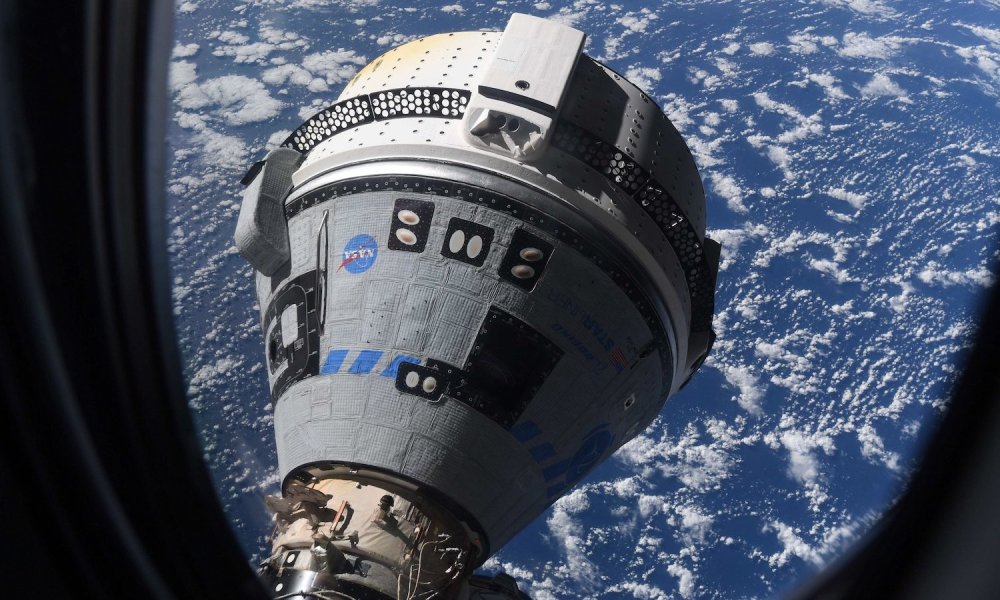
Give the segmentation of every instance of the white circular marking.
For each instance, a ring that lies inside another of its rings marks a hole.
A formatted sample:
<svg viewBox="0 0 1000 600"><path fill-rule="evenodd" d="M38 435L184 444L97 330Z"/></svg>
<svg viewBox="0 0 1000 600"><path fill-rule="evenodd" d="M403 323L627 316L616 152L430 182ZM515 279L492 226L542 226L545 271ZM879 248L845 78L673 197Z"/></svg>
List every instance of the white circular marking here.
<svg viewBox="0 0 1000 600"><path fill-rule="evenodd" d="M286 563L290 564L294 562L296 557L294 556L296 555L289 555L286 560Z"/></svg>
<svg viewBox="0 0 1000 600"><path fill-rule="evenodd" d="M535 262L540 260L544 257L544 253L540 250L536 248L532 247L526 247L521 250L519 254L522 259L531 262Z"/></svg>
<svg viewBox="0 0 1000 600"><path fill-rule="evenodd" d="M414 212L410 210L400 210L397 215L398 219L404 223L408 225L415 225L419 223L420 219L419 215Z"/></svg>
<svg viewBox="0 0 1000 600"><path fill-rule="evenodd" d="M280 592L283 588L284 587L283 583L280 583L279 581L275 587L275 591L278 592Z"/></svg>
<svg viewBox="0 0 1000 600"><path fill-rule="evenodd" d="M396 235L397 239L402 243L408 245L414 245L417 241L417 237L415 233L408 229L402 228L396 230Z"/></svg>
<svg viewBox="0 0 1000 600"><path fill-rule="evenodd" d="M432 393L436 389L437 383L436 378L431 376L426 378L423 382L422 387L425 393Z"/></svg>
<svg viewBox="0 0 1000 600"><path fill-rule="evenodd" d="M527 279L533 277L535 274L535 270L531 267L527 265L515 265L511 270L512 275L520 279Z"/></svg>
<svg viewBox="0 0 1000 600"><path fill-rule="evenodd" d="M465 244L465 233L461 230L456 230L449 239L449 249L451 253L455 254L459 252Z"/></svg>
<svg viewBox="0 0 1000 600"><path fill-rule="evenodd" d="M416 371L412 371L407 373L405 377L405 383L408 387L412 388L416 387L419 382L419 376Z"/></svg>
<svg viewBox="0 0 1000 600"><path fill-rule="evenodd" d="M481 252L483 248L483 241L481 237L476 235L470 239L466 250L467 254L470 259L476 259Z"/></svg>

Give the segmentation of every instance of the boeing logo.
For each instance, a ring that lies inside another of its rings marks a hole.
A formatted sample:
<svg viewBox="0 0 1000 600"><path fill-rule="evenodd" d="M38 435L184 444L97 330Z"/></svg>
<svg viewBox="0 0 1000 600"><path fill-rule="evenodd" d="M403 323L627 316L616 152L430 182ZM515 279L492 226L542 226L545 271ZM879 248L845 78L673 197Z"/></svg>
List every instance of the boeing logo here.
<svg viewBox="0 0 1000 600"><path fill-rule="evenodd" d="M350 240L345 246L343 252L343 261L338 268L337 271L344 269L353 274L359 274L365 272L373 266L377 258L378 252L378 246L377 242L371 235L365 234L359 234Z"/></svg>

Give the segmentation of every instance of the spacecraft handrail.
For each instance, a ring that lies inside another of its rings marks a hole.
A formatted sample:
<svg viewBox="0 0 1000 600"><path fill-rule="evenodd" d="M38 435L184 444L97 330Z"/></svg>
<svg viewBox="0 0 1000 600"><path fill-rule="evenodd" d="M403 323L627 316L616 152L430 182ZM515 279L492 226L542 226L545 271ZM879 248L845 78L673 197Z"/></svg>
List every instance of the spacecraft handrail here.
<svg viewBox="0 0 1000 600"><path fill-rule="evenodd" d="M318 314L318 326L321 335L324 330L326 314L326 287L328 260L329 240L328 228L329 210L325 210L323 214L323 218L317 233L316 256L316 298ZM323 248L321 253L321 239Z"/></svg>

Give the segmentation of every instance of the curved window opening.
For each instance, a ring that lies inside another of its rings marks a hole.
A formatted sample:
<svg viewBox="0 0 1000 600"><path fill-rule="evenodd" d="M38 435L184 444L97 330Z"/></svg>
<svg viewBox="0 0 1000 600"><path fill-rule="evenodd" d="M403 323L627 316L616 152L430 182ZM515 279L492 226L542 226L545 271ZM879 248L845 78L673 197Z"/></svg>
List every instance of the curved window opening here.
<svg viewBox="0 0 1000 600"><path fill-rule="evenodd" d="M352 128L371 120L383 139L404 139L398 123L432 114L455 118L468 98L428 83L427 94L381 98L364 89L367 65L391 71L391 48L433 33L504 28L511 8L570 23L589 35L585 51L633 82L664 109L695 156L707 195L707 233L722 244L714 318L717 339L701 370L638 437L593 471L482 566L484 577L506 571L531 598L767 596L786 592L846 552L890 510L921 459L924 440L939 419L969 343L982 293L994 280L996 205L996 92L978 57L991 42L990 16L962 6L939 6L933 29L901 6L858 13L835 4L783 13L719 11L706 23L704 5L629 10L613 17L602 5L546 2L491 11L469 4L392 7L376 3L245 4L232 9L203 2L178 3L171 71L168 189L174 307L190 402L219 495L251 564L267 560L275 519L263 497L281 495L269 377L345 373L363 387L366 376L391 378L437 399L442 389L428 382L418 351L393 353L346 347L322 356L310 352L312 339L355 317L381 336L380 322L400 310L427 320L423 305L387 306L365 289L327 297L325 286L336 278L360 276L385 253L336 239L337 208L330 209L324 251L334 261L297 282L263 325L255 298L271 296L289 282L280 273L258 284L233 247L245 173L323 108L340 105L329 125L356 144ZM455 255L449 274L504 254L511 237L483 237L474 207L464 216L462 234L425 247L427 234L442 240L448 221L435 234L419 209L400 205L395 238L380 220L378 249ZM510 288L532 293L542 268L537 242L512 255L504 275ZM507 422L523 408L517 380L514 397L490 398L498 418L543 460L549 460L544 444L528 445L536 430ZM594 432L559 472L583 474L610 443L604 430ZM590 315L592 339L551 334L573 351L593 354L607 342L603 315ZM513 351L513 334L501 362L484 359L482 380L499 390L512 376L503 366L532 358ZM338 96L350 81L383 110L406 111L405 117L381 120ZM608 422L642 413L642 394L625 388L608 401ZM471 553L472 535L444 516L446 503L435 500L429 513ZM489 48L456 48L448 77L468 61L470 71ZM367 473L366 484L393 498L408 484ZM613 174L583 170L570 185L589 190ZM385 510L370 531L392 537L385 524L408 516ZM649 132L636 115L624 145ZM495 128L524 132L527 122L505 117ZM309 224L309 257L319 251L317 222ZM325 522L348 538L335 505ZM551 301L579 312L580 299L567 294ZM329 549L329 563L347 570L343 551ZM616 341L625 357L647 350ZM615 358L607 368L629 367L628 360ZM652 152L651 161L671 161L674 157ZM533 77L524 94L543 87Z"/></svg>

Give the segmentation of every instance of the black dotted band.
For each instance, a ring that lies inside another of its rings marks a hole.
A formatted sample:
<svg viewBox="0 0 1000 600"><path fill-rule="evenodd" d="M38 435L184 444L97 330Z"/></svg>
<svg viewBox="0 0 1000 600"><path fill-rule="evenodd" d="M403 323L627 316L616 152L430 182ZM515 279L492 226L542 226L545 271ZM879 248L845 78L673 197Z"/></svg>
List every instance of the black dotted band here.
<svg viewBox="0 0 1000 600"><path fill-rule="evenodd" d="M344 130L372 122L407 117L461 118L471 96L471 91L435 87L431 88L405 88L388 90L343 100L324 109L306 121L283 142L282 146L289 147L304 153L309 151L317 145Z"/></svg>
<svg viewBox="0 0 1000 600"><path fill-rule="evenodd" d="M586 164L600 173L620 189L629 194L658 225L677 256L684 271L691 298L693 331L709 331L711 327L714 310L714 280L702 244L690 222L671 195L643 168L614 145L598 138L583 128L563 120L558 122L553 138L553 146Z"/></svg>

